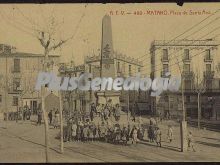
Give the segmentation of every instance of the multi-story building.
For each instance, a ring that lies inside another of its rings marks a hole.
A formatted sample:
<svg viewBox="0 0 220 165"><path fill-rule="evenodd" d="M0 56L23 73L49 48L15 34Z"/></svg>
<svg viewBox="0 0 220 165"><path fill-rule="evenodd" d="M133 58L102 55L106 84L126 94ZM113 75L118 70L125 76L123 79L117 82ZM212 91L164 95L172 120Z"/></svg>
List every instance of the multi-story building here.
<svg viewBox="0 0 220 165"><path fill-rule="evenodd" d="M0 91L0 112L6 112L17 111L17 108L21 107L26 105L34 111L36 110L40 101L40 93L34 90L35 85L38 74L42 69L42 63L44 58L43 54L35 54L31 53L17 52L15 47L8 45L0 44L0 84L1 82ZM59 61L59 55L50 55L49 57L51 60L51 64L56 65Z"/></svg>
<svg viewBox="0 0 220 165"><path fill-rule="evenodd" d="M100 54L94 54L87 56L84 60L84 64L76 66L73 65L68 67L64 64L60 69L60 73L63 75L70 75L75 77L79 77L83 72L93 73L93 77L113 77L111 78L119 77L123 77L134 76L141 71L141 67L143 66L142 62L134 58L118 53L113 50L112 36L111 27L111 21L110 16L103 16L102 29L102 39L101 50ZM129 91L131 92L123 91L118 92L116 91L103 91L105 92L83 91L75 90L70 92L66 92L66 103L64 103L69 111L80 110L84 112L89 112L89 107L91 103L106 103L107 100L113 100L113 104L119 103L125 110L129 102L129 106L133 106L135 102L138 107L139 105L139 110L146 110L148 106L143 106L144 103L146 105L148 95L144 92L138 91Z"/></svg>
<svg viewBox="0 0 220 165"><path fill-rule="evenodd" d="M151 77L164 77L166 72L170 72L172 76L182 76L182 80L184 89L185 105L187 116L192 118L197 117L198 113L198 108L197 91L200 90L202 94L201 95L201 104L202 118L211 119L216 119L220 114L218 102L219 102L220 90L220 81L219 77L220 75L216 68L220 62L220 58L218 52L218 45L217 41L210 39L205 40L176 40L172 41L156 40L152 42L150 50L151 54ZM159 97L152 99L152 107L156 113L164 113L165 116L168 112L174 116L182 116L181 95L181 90L176 93L171 93L165 92ZM196 84L200 84L199 86Z"/></svg>

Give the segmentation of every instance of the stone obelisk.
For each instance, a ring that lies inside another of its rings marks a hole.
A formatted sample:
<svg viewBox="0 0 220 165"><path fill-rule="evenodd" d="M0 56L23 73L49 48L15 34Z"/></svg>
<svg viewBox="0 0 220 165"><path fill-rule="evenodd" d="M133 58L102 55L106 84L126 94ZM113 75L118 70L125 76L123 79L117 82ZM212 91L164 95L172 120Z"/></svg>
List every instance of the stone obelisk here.
<svg viewBox="0 0 220 165"><path fill-rule="evenodd" d="M113 47L112 34L111 21L111 17L107 15L105 15L102 20L102 33L101 50L101 63L100 61L101 67L101 77L112 77L114 78L116 74L115 70L113 54Z"/></svg>
<svg viewBox="0 0 220 165"><path fill-rule="evenodd" d="M102 20L102 32L101 51L101 58L100 65L101 69L100 73L100 77L111 77L114 79L116 76L116 71L114 62L113 51L112 31L111 22L111 17L107 15L105 15ZM112 104L120 103L119 102L119 100L120 92L116 91L99 91L101 92L97 92L98 98L98 102L104 104L108 101L111 100L112 100Z"/></svg>

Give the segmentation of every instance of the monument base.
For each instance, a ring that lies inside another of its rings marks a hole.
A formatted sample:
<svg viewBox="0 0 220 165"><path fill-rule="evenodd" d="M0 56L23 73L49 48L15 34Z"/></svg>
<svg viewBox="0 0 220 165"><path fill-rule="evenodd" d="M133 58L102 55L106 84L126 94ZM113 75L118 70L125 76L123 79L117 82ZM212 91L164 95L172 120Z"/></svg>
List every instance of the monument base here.
<svg viewBox="0 0 220 165"><path fill-rule="evenodd" d="M116 104L120 104L120 102L119 98L121 94L120 92L114 91L99 91L98 93L97 91L98 103L101 104L106 104L108 100L112 100L112 104L114 105Z"/></svg>

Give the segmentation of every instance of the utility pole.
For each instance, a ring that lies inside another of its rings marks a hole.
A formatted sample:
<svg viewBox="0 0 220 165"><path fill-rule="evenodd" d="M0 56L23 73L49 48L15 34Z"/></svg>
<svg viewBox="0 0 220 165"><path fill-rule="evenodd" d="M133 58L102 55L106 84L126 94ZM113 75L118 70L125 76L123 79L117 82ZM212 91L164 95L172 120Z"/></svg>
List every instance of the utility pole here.
<svg viewBox="0 0 220 165"><path fill-rule="evenodd" d="M180 74L181 74L181 87L182 103L182 120L180 124L180 131L181 137L180 135L181 141L181 152L186 152L187 150L187 124L186 117L185 106L184 91L184 78L183 78L184 76L183 69L181 69L180 63L175 53L175 58L176 58Z"/></svg>
<svg viewBox="0 0 220 165"><path fill-rule="evenodd" d="M7 55L6 53L6 65L4 66L6 66L5 70L6 74L5 78L6 76L5 85L5 105L6 119L6 128L7 128L8 114L7 101L8 87L8 64L7 66L8 62Z"/></svg>
<svg viewBox="0 0 220 165"><path fill-rule="evenodd" d="M127 97L128 103L127 101L128 106L126 107L128 107L127 112L127 122L129 126L129 117L130 105L129 106L130 98L130 93L128 89L128 99Z"/></svg>

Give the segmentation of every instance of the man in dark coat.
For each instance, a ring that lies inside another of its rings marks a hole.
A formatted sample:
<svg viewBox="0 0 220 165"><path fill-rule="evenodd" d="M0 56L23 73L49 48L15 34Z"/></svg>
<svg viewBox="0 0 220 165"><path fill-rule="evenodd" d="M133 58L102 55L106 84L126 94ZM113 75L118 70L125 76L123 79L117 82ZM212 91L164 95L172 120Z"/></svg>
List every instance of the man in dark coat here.
<svg viewBox="0 0 220 165"><path fill-rule="evenodd" d="M49 122L51 126L52 120L52 115L53 117L52 112L52 110L50 110L50 112L48 114Z"/></svg>
<svg viewBox="0 0 220 165"><path fill-rule="evenodd" d="M41 125L42 115L42 111L40 109L38 112L38 119L37 124L40 125Z"/></svg>

